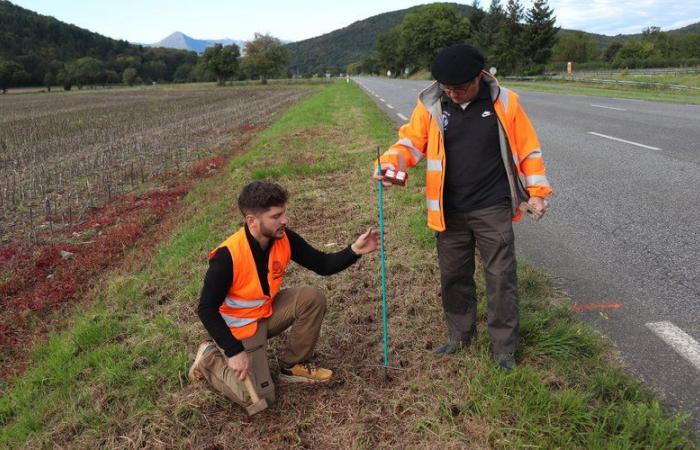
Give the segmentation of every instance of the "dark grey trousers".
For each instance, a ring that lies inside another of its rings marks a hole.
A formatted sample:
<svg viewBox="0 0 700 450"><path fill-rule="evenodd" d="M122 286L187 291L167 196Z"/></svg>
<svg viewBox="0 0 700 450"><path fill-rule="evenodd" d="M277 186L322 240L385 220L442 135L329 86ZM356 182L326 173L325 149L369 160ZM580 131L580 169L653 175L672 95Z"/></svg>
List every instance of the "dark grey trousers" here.
<svg viewBox="0 0 700 450"><path fill-rule="evenodd" d="M488 329L491 338L492 350L495 354L514 352L519 342L519 322L517 288L516 260L510 206L499 205L465 213L454 213L446 216L446 231L438 233L437 240L438 257L441 275L441 295L450 341L468 344L474 336L476 331L477 306L476 291L473 275L475 267L475 245L479 252L484 268L486 284Z"/></svg>

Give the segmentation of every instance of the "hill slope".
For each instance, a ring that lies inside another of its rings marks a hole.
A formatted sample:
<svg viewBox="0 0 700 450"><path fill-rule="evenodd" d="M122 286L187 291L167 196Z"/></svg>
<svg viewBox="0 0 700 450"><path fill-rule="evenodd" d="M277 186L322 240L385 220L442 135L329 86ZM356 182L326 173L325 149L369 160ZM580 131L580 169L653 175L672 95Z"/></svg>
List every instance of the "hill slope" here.
<svg viewBox="0 0 700 450"><path fill-rule="evenodd" d="M112 39L74 25L62 22L53 17L42 15L4 0L0 0L0 63L4 60L18 63L26 73L20 81L14 81L10 86L42 85L48 73L54 77L63 70L65 65L81 58L88 57L97 59L100 67L91 66L91 81L87 83L112 83L121 81L124 70L131 68L137 70L138 76L145 81L172 81L179 66L192 67L197 61L197 54L188 51L162 48L152 48L131 44L126 41Z"/></svg>
<svg viewBox="0 0 700 450"><path fill-rule="evenodd" d="M669 33L674 34L685 34L700 33L700 22L699 22L677 29L668 31Z"/></svg>
<svg viewBox="0 0 700 450"><path fill-rule="evenodd" d="M347 64L359 61L366 57L371 55L374 50L377 37L380 33L387 31L400 23L407 14L421 7L420 5L405 9L384 13L356 22L344 28L313 38L288 44L286 45L291 54L291 70L293 74L318 73L327 70L345 71ZM473 7L466 5L447 2L463 15L468 15Z"/></svg>
<svg viewBox="0 0 700 450"><path fill-rule="evenodd" d="M380 14L354 23L344 28L316 37L288 44L287 47L291 54L291 70L293 74L322 73L326 71L337 72L344 72L348 63L359 62L373 53L378 35L399 24L407 14L426 5L420 5L409 8ZM629 39L638 38L641 34L620 35L612 36L583 32L586 35L591 37L601 51L613 42L623 42ZM669 32L675 34L700 33L700 23ZM452 6L461 14L468 17L473 8L468 5L453 3L444 3ZM560 29L560 36L572 33L581 33L577 30Z"/></svg>
<svg viewBox="0 0 700 450"><path fill-rule="evenodd" d="M40 50L53 52L56 59L67 60L85 56L104 57L111 51L122 51L132 46L128 42L121 40L115 40L76 26L62 22L52 17L42 15L13 4L8 1L0 0L0 57L13 60L21 56L36 52Z"/></svg>

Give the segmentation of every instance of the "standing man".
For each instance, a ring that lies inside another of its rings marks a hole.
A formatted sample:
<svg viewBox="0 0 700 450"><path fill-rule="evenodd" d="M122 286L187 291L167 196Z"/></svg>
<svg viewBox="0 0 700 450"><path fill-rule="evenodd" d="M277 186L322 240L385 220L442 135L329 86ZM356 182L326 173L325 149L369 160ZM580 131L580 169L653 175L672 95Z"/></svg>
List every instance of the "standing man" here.
<svg viewBox="0 0 700 450"><path fill-rule="evenodd" d="M306 286L282 289L282 284L287 265L291 260L321 275L329 275L342 271L357 261L361 255L375 251L378 246L378 234L371 228L353 243L341 251L329 254L316 250L294 231L287 229L288 219L286 212L287 192L280 186L273 183L256 181L244 187L238 199L238 205L245 222L244 226L209 253L209 267L206 274L198 308L198 315L214 342L206 341L201 344L189 372L192 381L204 378L216 389L233 401L244 404L249 397L242 381L252 372L248 341L261 331L267 330L261 342L290 328L286 345L279 354L280 380L292 382L323 382L331 379L332 371L312 365L308 361L316 345L326 308L326 298L320 289Z"/></svg>
<svg viewBox="0 0 700 450"><path fill-rule="evenodd" d="M441 295L448 332L448 341L435 351L439 354L451 354L469 345L476 332L477 301L473 275L475 266L474 251L478 247L485 273L488 308L488 327L495 360L502 369L511 370L515 365L514 355L519 339L519 324L516 267L512 221L519 221L522 207L541 217L548 206L544 199L552 193L546 177L538 138L515 93L499 85L493 76L483 70L484 58L478 49L462 44L445 48L434 59L431 70L436 81L419 94L418 102L408 123L399 128L399 141L380 157L382 169L391 168L405 170L426 158L426 193L428 226L437 232L437 247L441 278Z"/></svg>

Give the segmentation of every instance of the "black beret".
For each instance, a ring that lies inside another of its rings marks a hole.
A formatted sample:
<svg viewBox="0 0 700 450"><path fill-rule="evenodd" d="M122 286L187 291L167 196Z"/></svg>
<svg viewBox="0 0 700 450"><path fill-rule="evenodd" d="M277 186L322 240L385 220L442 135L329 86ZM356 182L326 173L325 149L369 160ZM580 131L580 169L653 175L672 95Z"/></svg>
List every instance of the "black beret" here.
<svg viewBox="0 0 700 450"><path fill-rule="evenodd" d="M459 85L464 84L472 80L480 73L484 66L485 59L481 52L475 48L465 44L457 44L445 48L438 53L434 59L431 68L431 72L434 78L440 83L447 85Z"/></svg>

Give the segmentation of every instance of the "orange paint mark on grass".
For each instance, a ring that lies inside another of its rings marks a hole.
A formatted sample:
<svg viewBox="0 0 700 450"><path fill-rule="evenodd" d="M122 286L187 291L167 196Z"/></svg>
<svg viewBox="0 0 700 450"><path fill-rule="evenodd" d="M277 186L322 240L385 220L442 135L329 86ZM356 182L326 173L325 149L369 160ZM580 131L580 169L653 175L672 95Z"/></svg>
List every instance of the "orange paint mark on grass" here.
<svg viewBox="0 0 700 450"><path fill-rule="evenodd" d="M572 305L572 310L577 313L585 311L602 310L615 309L619 309L624 305L615 303L609 304L576 304Z"/></svg>

